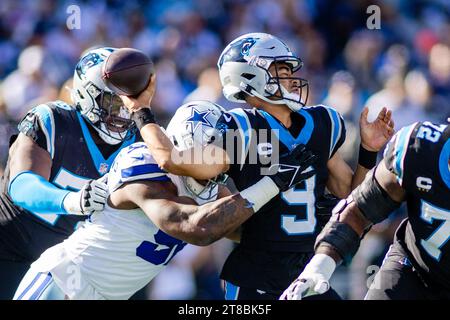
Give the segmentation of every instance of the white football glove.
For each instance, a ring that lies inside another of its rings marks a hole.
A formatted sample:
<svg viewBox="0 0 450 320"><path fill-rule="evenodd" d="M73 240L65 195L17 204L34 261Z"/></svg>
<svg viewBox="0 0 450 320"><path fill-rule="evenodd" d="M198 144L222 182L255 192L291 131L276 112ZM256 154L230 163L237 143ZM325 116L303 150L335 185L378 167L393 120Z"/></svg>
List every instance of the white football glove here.
<svg viewBox="0 0 450 320"><path fill-rule="evenodd" d="M91 180L86 183L80 191L76 192L71 192L67 194L63 201L63 205L68 214L77 215L88 215L96 211L101 211L103 210L109 194L107 184L107 174L104 176L96 180Z"/></svg>
<svg viewBox="0 0 450 320"><path fill-rule="evenodd" d="M283 293L278 300L300 300L304 297L312 295L321 294L325 293L330 287L329 280L336 267L336 263L334 259L324 254L316 254L307 265L304 270L299 276Z"/></svg>

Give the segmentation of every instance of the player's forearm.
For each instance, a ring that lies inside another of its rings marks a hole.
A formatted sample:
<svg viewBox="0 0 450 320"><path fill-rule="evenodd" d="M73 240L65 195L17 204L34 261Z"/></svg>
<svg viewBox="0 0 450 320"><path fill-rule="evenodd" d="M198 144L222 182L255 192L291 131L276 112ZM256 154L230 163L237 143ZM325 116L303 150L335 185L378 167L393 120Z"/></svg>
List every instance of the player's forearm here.
<svg viewBox="0 0 450 320"><path fill-rule="evenodd" d="M150 151L153 157L156 161L160 167L169 172L178 175L185 173L179 169L172 160L172 153L176 152L173 144L170 140L161 129L159 125L155 123L150 123L141 128L140 132L143 139Z"/></svg>
<svg viewBox="0 0 450 320"><path fill-rule="evenodd" d="M351 187L351 191L353 190L360 185L363 181L366 175L370 170L358 164L356 169L352 177Z"/></svg>
<svg viewBox="0 0 450 320"><path fill-rule="evenodd" d="M254 210L251 205L247 200L242 198L240 194L235 194L200 206L194 214L190 216L191 223L199 229L199 239L202 245L208 245L221 238L229 234L235 230L244 222L254 214Z"/></svg>

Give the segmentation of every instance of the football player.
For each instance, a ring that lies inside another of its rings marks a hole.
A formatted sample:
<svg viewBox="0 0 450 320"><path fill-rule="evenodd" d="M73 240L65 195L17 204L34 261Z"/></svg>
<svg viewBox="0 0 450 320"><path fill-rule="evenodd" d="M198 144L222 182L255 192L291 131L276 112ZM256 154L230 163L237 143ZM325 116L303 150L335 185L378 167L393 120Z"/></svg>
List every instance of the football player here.
<svg viewBox="0 0 450 320"><path fill-rule="evenodd" d="M263 177L254 185L234 195L215 182L195 181L191 178L171 175L160 169L144 143L140 142L123 149L116 159L108 176L108 185L111 195L103 213L93 213L84 226L79 228L65 241L45 251L40 258L33 264L17 290L15 299L42 299L67 297L71 299L126 299L150 282L188 242L197 245L207 245L232 232L270 199L315 173L307 169L316 158L301 145L288 154L282 157L276 167L297 169L284 171L280 170L270 177ZM177 122L187 109L183 105L177 112L167 129L170 138L177 143L177 148L184 151L194 141L207 144L215 129L198 123L194 127L187 122ZM209 113L208 121L215 124L223 112L219 106L206 102L192 102L198 110Z"/></svg>
<svg viewBox="0 0 450 320"><path fill-rule="evenodd" d="M207 146L201 159L207 159L209 155L215 155L215 161L206 165L174 160L179 158L184 159L186 155L175 152L171 141L165 137L157 125L151 123L155 120L149 108L152 94L151 86L137 99L122 97L129 110L138 114L140 132L158 164L170 173L202 179L208 179L226 171L240 191L257 182L266 167L271 166L266 157L274 159L277 154L283 154L302 143L319 158L313 167L317 173L296 187L278 195L262 208L263 215L255 215L243 224L240 243L232 252L225 263L221 276L226 282L226 299L277 299L303 268L315 252L313 248L315 238L331 214L331 208L337 202L324 195L326 187L335 197L344 198L362 181L367 171L375 165L377 153L393 134L393 125L390 112L384 108L372 124L367 121L367 108L361 114L361 144L358 167L354 173L337 152L345 138L345 128L343 119L332 107L321 106L305 107L308 90L308 82L294 74L302 67L302 62L279 38L263 33L254 33L244 35L232 41L223 51L217 63L225 97L232 102L246 103L254 109L234 109L224 114L216 127L224 133L220 144ZM193 106L188 118L207 123L207 114L199 112ZM323 298L337 298L337 293L328 290ZM239 136L230 139L231 133L237 131Z"/></svg>
<svg viewBox="0 0 450 320"><path fill-rule="evenodd" d="M417 122L401 129L391 140L385 150L384 159L368 173L363 183L357 188L333 210L333 217L318 236L316 243L315 255L298 278L283 294L282 299L300 299L304 296L320 293L329 287L328 282L337 264L343 261L350 261L358 249L361 237L372 225L382 221L403 202L407 203L408 217L401 223L396 232L394 241L373 281L365 298L370 300L421 299L450 299L450 247L447 242L450 237L450 126L446 124L436 124L429 122Z"/></svg>
<svg viewBox="0 0 450 320"><path fill-rule="evenodd" d="M106 87L102 79L102 65L114 48L99 48L88 52L82 56L75 69L74 74L72 96L75 105L69 105L61 101L54 101L39 105L30 110L18 126L20 132L10 149L8 162L1 184L0 209L0 299L11 299L18 284L31 263L46 249L60 242L72 233L79 222L85 220L87 215L94 210L101 210L106 200L106 184L95 180L103 176L108 172L113 160L120 150L134 142L137 138L133 123L130 119L130 115L119 97Z"/></svg>

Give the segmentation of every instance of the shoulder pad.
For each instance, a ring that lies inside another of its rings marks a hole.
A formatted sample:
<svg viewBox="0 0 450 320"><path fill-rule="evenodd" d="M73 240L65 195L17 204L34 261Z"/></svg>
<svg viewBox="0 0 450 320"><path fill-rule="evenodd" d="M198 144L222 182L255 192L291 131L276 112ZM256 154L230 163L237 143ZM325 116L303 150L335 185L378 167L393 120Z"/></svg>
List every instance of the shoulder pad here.
<svg viewBox="0 0 450 320"><path fill-rule="evenodd" d="M168 173L162 170L154 159L144 142L137 142L121 150L114 161L108 176L108 183L109 191L112 192L118 188L124 183L127 182L140 180L157 181L170 181L166 174Z"/></svg>

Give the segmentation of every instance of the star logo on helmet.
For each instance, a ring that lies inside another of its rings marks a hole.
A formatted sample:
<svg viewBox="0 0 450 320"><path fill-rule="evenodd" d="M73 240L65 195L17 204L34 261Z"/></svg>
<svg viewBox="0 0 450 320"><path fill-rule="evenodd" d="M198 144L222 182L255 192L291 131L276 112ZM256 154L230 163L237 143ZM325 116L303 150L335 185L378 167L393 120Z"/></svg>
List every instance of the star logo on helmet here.
<svg viewBox="0 0 450 320"><path fill-rule="evenodd" d="M208 111L200 112L194 108L192 108L191 115L186 119L186 123L188 123L191 127L191 131L193 134L200 125L204 125L212 128L213 127L209 120L208 121L207 117L211 112L212 111Z"/></svg>

